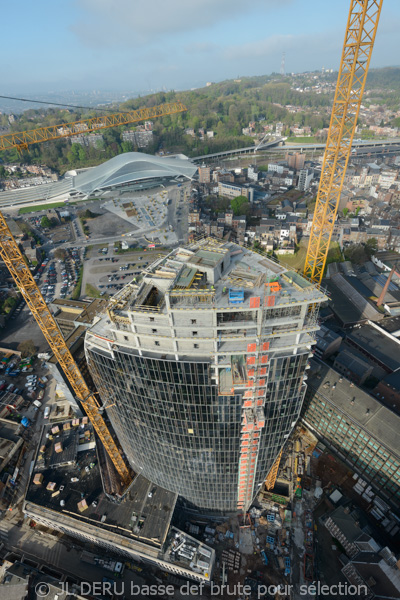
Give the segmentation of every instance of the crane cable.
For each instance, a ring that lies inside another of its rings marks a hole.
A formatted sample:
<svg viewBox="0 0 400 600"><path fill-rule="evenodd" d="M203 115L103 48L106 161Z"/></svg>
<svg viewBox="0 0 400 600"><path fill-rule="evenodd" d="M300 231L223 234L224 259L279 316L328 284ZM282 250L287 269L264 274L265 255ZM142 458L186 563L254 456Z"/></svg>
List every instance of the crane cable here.
<svg viewBox="0 0 400 600"><path fill-rule="evenodd" d="M28 102L40 104L56 106L73 108L89 110L104 111L111 112L115 113L115 109L99 107L100 108L75 105L64 103L50 102L17 97L13 97L4 95L0 95L0 99L6 99L19 101L24 102ZM121 110L118 112L132 112L129 110Z"/></svg>

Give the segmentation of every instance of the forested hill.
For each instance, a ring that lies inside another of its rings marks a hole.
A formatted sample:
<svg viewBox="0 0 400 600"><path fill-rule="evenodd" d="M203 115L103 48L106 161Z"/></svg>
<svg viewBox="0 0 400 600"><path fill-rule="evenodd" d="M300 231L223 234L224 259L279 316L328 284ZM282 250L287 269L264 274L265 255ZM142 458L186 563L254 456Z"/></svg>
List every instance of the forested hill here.
<svg viewBox="0 0 400 600"><path fill-rule="evenodd" d="M131 108L148 107L178 99L187 105L187 112L154 121L153 143L142 151L153 153L161 150L173 152L179 151L192 156L254 144L254 134L262 134L268 126L280 122L284 123L283 134L288 135L290 126L309 127L312 135L318 137L329 124L330 111L337 74L317 72L285 77L274 74L270 76L248 77L216 83L192 91L159 93L133 99L114 108L124 110ZM122 131L133 127L128 126L102 130L103 141L92 147L81 147L72 140L61 140L31 147L30 152L23 155L22 161L46 164L61 173L72 167L93 166L119 153L138 149L132 143L122 141ZM7 115L0 115L2 131L18 131L73 121L100 114L96 111L39 109L25 111L10 125ZM400 68L386 68L369 71L366 102L387 103L392 108L399 108L400 88ZM0 157L5 161L21 161L16 152L9 152ZM243 129L248 128L251 122L253 128L251 137ZM213 137L208 137L206 131L213 132Z"/></svg>

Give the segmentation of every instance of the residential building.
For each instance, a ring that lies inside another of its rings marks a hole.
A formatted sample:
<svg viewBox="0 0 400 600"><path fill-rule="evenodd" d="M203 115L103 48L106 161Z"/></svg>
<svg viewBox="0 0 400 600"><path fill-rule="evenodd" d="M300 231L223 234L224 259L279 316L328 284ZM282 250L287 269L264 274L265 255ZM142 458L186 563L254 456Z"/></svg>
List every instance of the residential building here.
<svg viewBox="0 0 400 600"><path fill-rule="evenodd" d="M252 181L256 182L259 180L260 174L260 173L255 165L249 165L247 172L247 178Z"/></svg>
<svg viewBox="0 0 400 600"><path fill-rule="evenodd" d="M274 173L283 174L285 168L283 165L275 163L268 163L268 172Z"/></svg>
<svg viewBox="0 0 400 600"><path fill-rule="evenodd" d="M298 152L292 153L288 152L285 156L285 160L288 162L288 167L296 170L300 170L304 168L305 161L306 155L303 153Z"/></svg>
<svg viewBox="0 0 400 600"><path fill-rule="evenodd" d="M233 199L239 196L244 196L250 201L248 202L253 202L254 189L250 187L246 187L225 182L219 181L218 186L218 192L220 196L229 197L227 198Z"/></svg>
<svg viewBox="0 0 400 600"><path fill-rule="evenodd" d="M311 182L313 178L313 173L311 170L307 169L301 169L299 175L297 189L301 191L305 191L309 189Z"/></svg>
<svg viewBox="0 0 400 600"><path fill-rule="evenodd" d="M203 184L210 183L211 181L211 167L204 164L198 169L199 175L199 182Z"/></svg>
<svg viewBox="0 0 400 600"><path fill-rule="evenodd" d="M181 495L188 503L201 509L225 514L248 508L295 425L300 413L305 387L303 381L311 347L315 342L318 306L326 298L320 290L297 274L258 254L232 243L207 239L173 251L147 268L139 286L129 285L114 296L105 315L87 332L85 346L89 368L103 402L110 405L107 414L133 469L155 483Z"/></svg>
<svg viewBox="0 0 400 600"><path fill-rule="evenodd" d="M141 129L137 128L136 130L125 131L122 133L122 137L123 141L127 141L132 143L135 147L142 148L146 147L153 141L153 133L151 130Z"/></svg>

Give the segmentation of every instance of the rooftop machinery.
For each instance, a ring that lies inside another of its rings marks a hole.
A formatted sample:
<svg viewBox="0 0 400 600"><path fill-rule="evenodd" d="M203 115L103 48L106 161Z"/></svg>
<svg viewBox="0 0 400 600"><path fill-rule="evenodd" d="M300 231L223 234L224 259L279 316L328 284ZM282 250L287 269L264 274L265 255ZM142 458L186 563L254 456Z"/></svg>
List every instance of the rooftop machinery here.
<svg viewBox="0 0 400 600"><path fill-rule="evenodd" d="M318 192L304 270L304 274L316 283L321 283L325 268L345 175L350 155L373 48L383 0L351 0L350 9L336 88Z"/></svg>

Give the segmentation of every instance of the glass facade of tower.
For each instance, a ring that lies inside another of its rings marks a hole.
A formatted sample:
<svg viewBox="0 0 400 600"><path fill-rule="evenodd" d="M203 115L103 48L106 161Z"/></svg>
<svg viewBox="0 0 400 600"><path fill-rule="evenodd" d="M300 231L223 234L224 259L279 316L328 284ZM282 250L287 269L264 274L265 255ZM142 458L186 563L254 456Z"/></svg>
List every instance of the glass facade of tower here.
<svg viewBox="0 0 400 600"><path fill-rule="evenodd" d="M119 440L133 469L157 484L179 494L199 509L225 513L247 510L279 455L299 416L304 395L307 362L318 327L318 306L326 298L320 289L298 275L258 254L228 242L202 240L189 247L176 249L146 269L139 283L127 286L113 297L107 311L86 333L85 348L89 369Z"/></svg>
<svg viewBox="0 0 400 600"><path fill-rule="evenodd" d="M110 398L108 415L129 461L135 470L159 485L176 492L198 507L222 512L235 510L237 501L242 415L242 395L224 396L218 394L218 388L211 380L210 364L198 362L183 362L141 357L128 352L114 352L114 358L109 354L92 348L88 352L91 373L103 399ZM271 362L271 375L266 404L266 424L260 440L260 451L257 463L256 477L260 484L264 479L286 439L292 423L298 419L304 394L303 375L308 355L275 358Z"/></svg>

